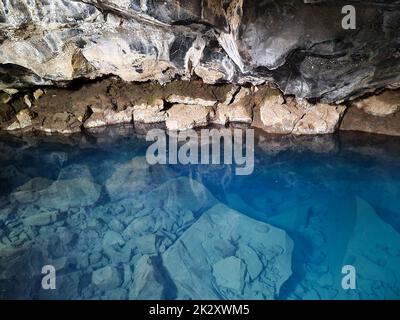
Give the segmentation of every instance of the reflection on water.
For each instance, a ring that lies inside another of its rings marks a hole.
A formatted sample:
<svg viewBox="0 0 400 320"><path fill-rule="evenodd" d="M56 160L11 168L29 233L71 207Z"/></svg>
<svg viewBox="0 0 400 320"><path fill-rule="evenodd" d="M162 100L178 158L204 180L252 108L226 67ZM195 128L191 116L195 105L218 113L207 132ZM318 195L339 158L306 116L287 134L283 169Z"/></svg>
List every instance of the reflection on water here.
<svg viewBox="0 0 400 320"><path fill-rule="evenodd" d="M130 127L115 127L102 132L68 137L0 137L0 298L69 299L375 299L400 299L400 139L347 133L339 136L307 137L281 137L261 135L256 136L255 171L251 176L236 176L232 165L149 166L144 157L148 144L142 135ZM56 270L57 290L43 290L41 285L43 265L53 265ZM342 289L342 268L347 264L356 268L356 290Z"/></svg>

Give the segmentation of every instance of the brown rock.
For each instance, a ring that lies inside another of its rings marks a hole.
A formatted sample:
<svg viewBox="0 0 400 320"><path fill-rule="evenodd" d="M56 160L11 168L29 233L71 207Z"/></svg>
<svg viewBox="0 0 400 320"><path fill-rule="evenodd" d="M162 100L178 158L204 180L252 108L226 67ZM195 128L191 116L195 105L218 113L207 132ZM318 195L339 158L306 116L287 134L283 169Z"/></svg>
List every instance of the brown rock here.
<svg viewBox="0 0 400 320"><path fill-rule="evenodd" d="M396 136L400 136L400 111L391 114L384 117L371 115L354 106L353 106L348 109L343 118L340 128L340 130L361 131L371 133L390 135Z"/></svg>
<svg viewBox="0 0 400 320"><path fill-rule="evenodd" d="M185 130L192 129L198 127L203 127L208 125L211 117L215 114L212 108L198 105L188 105L178 104L173 106L167 111L166 126L169 130Z"/></svg>
<svg viewBox="0 0 400 320"><path fill-rule="evenodd" d="M313 106L309 105L305 106L306 110L304 116L297 122L292 132L294 134L323 134L334 133L338 127L346 107L342 105L335 106L326 104L317 104Z"/></svg>
<svg viewBox="0 0 400 320"><path fill-rule="evenodd" d="M380 95L376 95L363 99L359 100L354 103L354 106L367 113L374 116L383 117L394 114L399 109L400 105L400 90L396 91L386 91Z"/></svg>

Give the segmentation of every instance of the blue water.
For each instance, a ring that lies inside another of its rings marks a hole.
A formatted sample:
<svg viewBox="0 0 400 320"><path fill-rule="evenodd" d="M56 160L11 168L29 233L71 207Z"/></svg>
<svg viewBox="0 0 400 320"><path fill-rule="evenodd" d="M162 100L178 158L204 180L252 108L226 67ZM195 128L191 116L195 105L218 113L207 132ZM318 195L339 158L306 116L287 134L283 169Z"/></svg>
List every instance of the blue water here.
<svg viewBox="0 0 400 320"><path fill-rule="evenodd" d="M400 299L400 138L348 133L320 137L256 136L254 173L248 176L235 175L234 165L148 165L144 158L148 145L142 133L131 128L115 127L96 133L72 136L68 138L49 136L0 136L0 299L333 299ZM56 290L44 289L42 283L46 273L41 269L46 265L54 266ZM342 274L342 268L349 264L354 272Z"/></svg>

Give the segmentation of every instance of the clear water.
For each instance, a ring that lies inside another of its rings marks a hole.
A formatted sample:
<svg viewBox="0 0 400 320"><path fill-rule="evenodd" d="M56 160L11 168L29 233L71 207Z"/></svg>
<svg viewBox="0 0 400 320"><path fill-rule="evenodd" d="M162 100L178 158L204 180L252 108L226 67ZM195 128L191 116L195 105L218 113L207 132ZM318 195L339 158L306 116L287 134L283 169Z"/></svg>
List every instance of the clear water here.
<svg viewBox="0 0 400 320"><path fill-rule="evenodd" d="M259 135L256 140L254 173L249 176L236 176L233 165L191 165L148 166L143 157L149 144L142 135L131 128L115 127L96 134L79 135L68 138L0 136L0 299L319 299L400 299L400 139L348 133L333 136L296 138ZM45 290L42 286L44 265L53 265L56 271L56 290ZM347 278L341 269L347 265L354 266L355 278ZM352 279L356 279L354 289L342 287Z"/></svg>

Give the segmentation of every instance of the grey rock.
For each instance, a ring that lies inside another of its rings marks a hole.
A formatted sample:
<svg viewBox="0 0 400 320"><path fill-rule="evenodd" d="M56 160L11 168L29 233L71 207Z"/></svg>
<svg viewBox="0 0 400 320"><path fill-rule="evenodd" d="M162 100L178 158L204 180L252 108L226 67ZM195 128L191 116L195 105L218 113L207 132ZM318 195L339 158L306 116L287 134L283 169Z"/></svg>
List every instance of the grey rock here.
<svg viewBox="0 0 400 320"><path fill-rule="evenodd" d="M284 231L245 216L221 204L217 204L206 212L162 255L164 265L177 289L177 298L206 299L273 299L277 296L282 285L291 276L291 258L293 247L293 242ZM265 263L260 263L249 261L252 255L246 247L251 247L256 256L265 256ZM279 269L279 274L272 270ZM247 276L247 272L251 272L251 276ZM279 251L274 249L280 247ZM176 261L180 261L178 266Z"/></svg>
<svg viewBox="0 0 400 320"><path fill-rule="evenodd" d="M134 300L152 300L163 299L164 295L164 287L160 279L162 278L159 271L155 265L152 258L147 255L143 255L138 261L135 266L133 277L133 286L129 293L129 299Z"/></svg>
<svg viewBox="0 0 400 320"><path fill-rule="evenodd" d="M115 267L109 266L107 266L100 269L95 270L92 274L92 283L98 287L100 289L106 291L117 288L122 282L121 276L119 271Z"/></svg>
<svg viewBox="0 0 400 320"><path fill-rule="evenodd" d="M0 48L0 72L5 75L0 82L0 88L13 88L29 85L62 84L81 77L92 78L113 74L127 81L139 81L156 80L164 83L178 76L188 80L194 75L202 77L205 82L214 83L223 81L243 83L247 82L260 83L265 81L277 83L284 92L303 98L319 98L331 102L353 97L385 87L399 87L398 39L399 1L313 1L284 0L280 1L232 1L227 6L225 2L209 0L201 2L196 0L155 2L148 2L111 0L107 1L87 0L83 1L41 0L22 5L12 1L1 4L0 19L3 26ZM357 30L344 30L340 24L343 18L342 7L346 4L354 5L357 13ZM65 128L69 132L74 129ZM27 24L31 27L23 28Z"/></svg>

